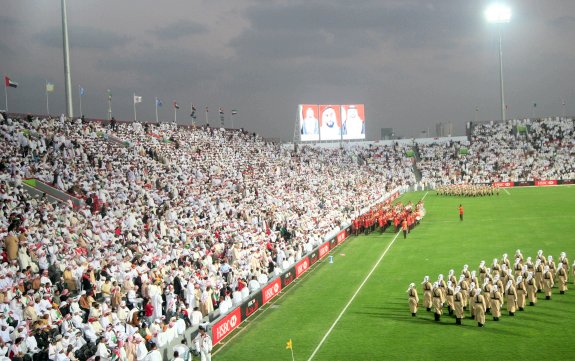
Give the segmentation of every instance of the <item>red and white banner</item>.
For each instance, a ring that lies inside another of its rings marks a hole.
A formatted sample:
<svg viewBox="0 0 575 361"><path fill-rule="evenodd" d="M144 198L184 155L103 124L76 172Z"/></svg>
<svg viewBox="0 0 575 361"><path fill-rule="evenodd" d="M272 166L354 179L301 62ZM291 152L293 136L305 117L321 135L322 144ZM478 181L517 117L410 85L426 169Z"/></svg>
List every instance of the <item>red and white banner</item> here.
<svg viewBox="0 0 575 361"><path fill-rule="evenodd" d="M514 182L493 182L493 186L495 187L502 188L507 188L514 187Z"/></svg>
<svg viewBox="0 0 575 361"><path fill-rule="evenodd" d="M538 180L540 181L535 181L535 186L553 186L558 184L557 180Z"/></svg>
<svg viewBox="0 0 575 361"><path fill-rule="evenodd" d="M328 241L321 245L319 249L319 257L320 259L324 258L329 252L330 250L330 242Z"/></svg>
<svg viewBox="0 0 575 361"><path fill-rule="evenodd" d="M279 294L282 288L281 285L281 278L278 277L272 282L262 289L262 299L263 297L262 305L264 305L269 301Z"/></svg>
<svg viewBox="0 0 575 361"><path fill-rule="evenodd" d="M306 257L299 261L296 265L296 277L299 277L309 269L309 265L310 265L308 257L306 255Z"/></svg>
<svg viewBox="0 0 575 361"><path fill-rule="evenodd" d="M212 331L212 340L214 345L220 341L235 329L241 322L241 308L237 307L230 313L213 326Z"/></svg>
<svg viewBox="0 0 575 361"><path fill-rule="evenodd" d="M346 240L347 234L347 230L345 229L338 233L336 237L338 245L342 243Z"/></svg>

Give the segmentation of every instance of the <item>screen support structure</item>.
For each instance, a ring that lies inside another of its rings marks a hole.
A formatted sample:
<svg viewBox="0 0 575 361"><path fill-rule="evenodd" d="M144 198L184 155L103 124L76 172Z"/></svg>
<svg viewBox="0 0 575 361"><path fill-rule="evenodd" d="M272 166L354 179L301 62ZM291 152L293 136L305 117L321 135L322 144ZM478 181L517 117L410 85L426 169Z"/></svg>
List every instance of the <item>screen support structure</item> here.
<svg viewBox="0 0 575 361"><path fill-rule="evenodd" d="M294 152L298 153L297 152L297 144L300 139L300 134L299 129L300 125L299 116L299 108L298 106L298 110L296 113L294 124L294 132L293 136Z"/></svg>

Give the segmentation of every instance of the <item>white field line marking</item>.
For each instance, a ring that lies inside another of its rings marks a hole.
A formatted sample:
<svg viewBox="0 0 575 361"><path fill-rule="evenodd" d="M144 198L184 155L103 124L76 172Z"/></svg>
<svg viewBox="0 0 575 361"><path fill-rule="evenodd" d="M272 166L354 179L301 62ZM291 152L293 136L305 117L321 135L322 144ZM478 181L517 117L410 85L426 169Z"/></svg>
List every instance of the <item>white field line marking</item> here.
<svg viewBox="0 0 575 361"><path fill-rule="evenodd" d="M507 193L507 195L511 195L509 191L505 188L503 188L503 191Z"/></svg>
<svg viewBox="0 0 575 361"><path fill-rule="evenodd" d="M421 200L424 200L425 199L429 192L430 191L427 191L424 196L423 196Z"/></svg>
<svg viewBox="0 0 575 361"><path fill-rule="evenodd" d="M401 231L395 235L395 236L384 251L376 263L361 284L355 292L349 301L345 306L324 336L316 348L308 359L308 361L311 361L319 350L328 337L335 327L348 308L354 300L380 263L391 247L394 243L398 236L400 235Z"/></svg>

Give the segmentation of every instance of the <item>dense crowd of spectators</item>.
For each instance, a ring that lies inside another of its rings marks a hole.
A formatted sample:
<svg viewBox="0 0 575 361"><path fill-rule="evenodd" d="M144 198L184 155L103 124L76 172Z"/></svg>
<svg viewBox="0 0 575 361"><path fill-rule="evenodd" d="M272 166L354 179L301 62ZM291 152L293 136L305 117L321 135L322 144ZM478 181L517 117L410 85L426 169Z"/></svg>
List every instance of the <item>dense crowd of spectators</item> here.
<svg viewBox="0 0 575 361"><path fill-rule="evenodd" d="M0 229L4 243L0 290L5 300L5 315L10 315L7 356L28 355L40 359L73 359L89 352L82 347L93 345L97 355L107 358L116 353L127 359L141 359L152 345L163 346L182 333L186 326L197 326L215 311L224 314L267 282L269 277L290 266L359 213L361 209L374 203L389 190L406 182L404 178L394 179L395 169L372 169L359 161L356 152L302 147L297 153L264 141L255 134L211 128L182 129L171 125L113 124L109 126L63 119L3 118L0 125L2 158L0 172L3 205L0 211ZM30 197L23 187L25 178L36 178L66 193L85 200L86 206L78 210L65 203L50 203L47 197Z"/></svg>
<svg viewBox="0 0 575 361"><path fill-rule="evenodd" d="M456 142L425 144L418 144L421 159L417 163L417 167L422 173L422 181L428 184L442 184L508 182L521 181L575 179L575 167L572 160L575 156L575 135L573 119L560 118L544 118L546 119L482 123L474 125L469 145ZM468 152L458 152L463 147L468 148Z"/></svg>

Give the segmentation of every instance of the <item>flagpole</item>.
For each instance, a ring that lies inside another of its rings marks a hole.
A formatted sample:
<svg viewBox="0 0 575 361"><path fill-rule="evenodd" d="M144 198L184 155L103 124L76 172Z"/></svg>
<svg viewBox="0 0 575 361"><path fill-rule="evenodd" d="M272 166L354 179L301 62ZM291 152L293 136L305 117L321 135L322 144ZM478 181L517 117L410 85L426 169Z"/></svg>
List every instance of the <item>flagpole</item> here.
<svg viewBox="0 0 575 361"><path fill-rule="evenodd" d="M135 123L137 121L136 104L136 96L134 92L133 97L133 101L134 115L134 119Z"/></svg>
<svg viewBox="0 0 575 361"><path fill-rule="evenodd" d="M82 95L81 86L79 86L79 103L80 117L83 116L82 105Z"/></svg>
<svg viewBox="0 0 575 361"><path fill-rule="evenodd" d="M156 123L158 123L159 125L158 116L158 99L156 96L155 101L155 109Z"/></svg>
<svg viewBox="0 0 575 361"><path fill-rule="evenodd" d="M49 106L49 95L47 87L48 87L48 83L46 80L45 87L46 99L47 113L48 117L50 115Z"/></svg>
<svg viewBox="0 0 575 361"><path fill-rule="evenodd" d="M562 114L563 118L566 118L566 104L565 99L562 99Z"/></svg>
<svg viewBox="0 0 575 361"><path fill-rule="evenodd" d="M5 111L8 112L8 96L6 83L5 85Z"/></svg>
<svg viewBox="0 0 575 361"><path fill-rule="evenodd" d="M174 122L177 123L177 109L174 105Z"/></svg>
<svg viewBox="0 0 575 361"><path fill-rule="evenodd" d="M231 128L234 129L234 115L232 111L231 116Z"/></svg>
<svg viewBox="0 0 575 361"><path fill-rule="evenodd" d="M209 123L208 120L208 108L206 107L205 111L206 125L210 124Z"/></svg>
<svg viewBox="0 0 575 361"><path fill-rule="evenodd" d="M293 351L293 347L290 348L291 351L292 361L295 361L295 359Z"/></svg>

